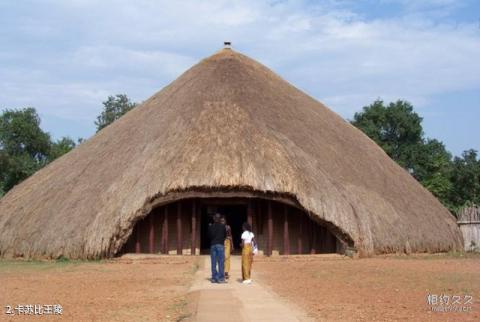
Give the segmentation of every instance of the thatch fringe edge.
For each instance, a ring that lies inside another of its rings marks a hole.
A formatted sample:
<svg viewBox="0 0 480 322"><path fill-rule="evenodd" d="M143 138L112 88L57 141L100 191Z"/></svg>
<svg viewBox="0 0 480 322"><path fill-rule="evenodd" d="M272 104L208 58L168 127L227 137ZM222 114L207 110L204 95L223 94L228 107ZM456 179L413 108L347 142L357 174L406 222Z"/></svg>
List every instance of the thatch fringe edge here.
<svg viewBox="0 0 480 322"><path fill-rule="evenodd" d="M296 196L290 193L284 193L272 191L264 191L256 190L251 187L233 187L225 186L212 188L208 187L199 186L197 187L190 187L187 189L174 189L164 193L159 193L147 199L142 207L135 212L128 220L128 225L124 227L119 226L118 233L109 240L107 247L99 252L93 254L87 251L84 255L89 258L97 258L112 257L119 253L131 234L136 223L146 217L154 208L182 200L193 198L228 198L235 197L256 198L277 201L290 205L306 213L311 219L327 228L345 245L354 249L354 242L350 235L340 227L329 221L325 220L318 214L310 210L303 207Z"/></svg>

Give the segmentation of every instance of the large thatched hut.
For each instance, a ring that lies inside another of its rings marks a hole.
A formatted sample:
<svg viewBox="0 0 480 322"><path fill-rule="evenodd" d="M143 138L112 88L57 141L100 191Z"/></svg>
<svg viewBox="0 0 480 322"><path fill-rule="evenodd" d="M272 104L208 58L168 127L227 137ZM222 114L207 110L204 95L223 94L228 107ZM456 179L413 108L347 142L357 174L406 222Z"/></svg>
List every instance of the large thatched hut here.
<svg viewBox="0 0 480 322"><path fill-rule="evenodd" d="M462 237L453 216L434 197L393 161L373 141L325 106L288 83L263 65L230 49L223 49L194 66L169 85L123 117L66 155L55 161L14 188L0 200L0 257L52 257L89 258L108 257L129 251L140 252L197 254L209 246L205 234L211 212L223 212L234 229L234 237L238 243L239 223L250 220L259 241L260 250L267 254L284 254L342 252L350 248L365 254L400 252L434 252L463 249Z"/></svg>

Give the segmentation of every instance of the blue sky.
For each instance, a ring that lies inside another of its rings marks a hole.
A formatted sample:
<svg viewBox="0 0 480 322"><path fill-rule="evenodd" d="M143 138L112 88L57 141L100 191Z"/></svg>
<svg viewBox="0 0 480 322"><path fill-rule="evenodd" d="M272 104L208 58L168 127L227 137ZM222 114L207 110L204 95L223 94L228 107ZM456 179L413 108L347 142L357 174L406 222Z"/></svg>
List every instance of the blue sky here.
<svg viewBox="0 0 480 322"><path fill-rule="evenodd" d="M423 118L426 136L442 140L455 156L470 148L480 149L480 0L387 0L271 1L248 0L244 1L168 1L76 0L14 1L0 0L0 109L34 106L40 113L43 127L56 138L65 136L89 138L95 131L94 121L108 95L124 92L136 101L144 100L172 81L192 65L221 48L223 40L231 40L235 49L265 64L293 84L324 103L345 118L351 119L354 113L378 98L387 101L405 99L412 103Z"/></svg>

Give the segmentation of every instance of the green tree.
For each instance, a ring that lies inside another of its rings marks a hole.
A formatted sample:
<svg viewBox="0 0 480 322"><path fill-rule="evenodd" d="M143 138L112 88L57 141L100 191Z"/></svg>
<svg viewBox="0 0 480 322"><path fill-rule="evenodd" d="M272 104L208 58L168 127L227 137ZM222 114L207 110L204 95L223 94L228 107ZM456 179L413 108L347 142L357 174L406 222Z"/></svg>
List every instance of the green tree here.
<svg viewBox="0 0 480 322"><path fill-rule="evenodd" d="M476 150L465 151L461 157L456 157L452 162L452 156L446 149L443 143L435 139L424 138L422 126L422 118L414 112L413 107L408 103L400 100L385 106L383 101L377 100L372 104L363 108L363 111L355 114L352 124L360 129L384 149L389 156L407 170L430 191L447 207L453 212L467 204L473 203L480 204L480 161Z"/></svg>
<svg viewBox="0 0 480 322"><path fill-rule="evenodd" d="M413 170L415 163L415 154L418 150L418 147L422 142L423 133L421 124L422 118L414 112L411 104L400 100L393 102L386 106L382 100L376 100L373 104L363 107L363 111L355 114L352 124L361 130L383 148L386 153L394 160L402 166L409 170Z"/></svg>
<svg viewBox="0 0 480 322"><path fill-rule="evenodd" d="M480 205L480 159L478 159L478 153L474 150L468 150L463 153L461 157L455 157L452 168L451 180L454 187L451 193L451 200L455 207L460 208L467 204L472 203Z"/></svg>
<svg viewBox="0 0 480 322"><path fill-rule="evenodd" d="M418 145L414 154L415 158L415 161L412 166L413 170L412 172L415 178L419 181L431 192L446 206L452 210L453 205L450 199L453 187L453 185L450 179L452 170L452 156L446 149L443 143L435 139L427 139L422 141L422 143Z"/></svg>
<svg viewBox="0 0 480 322"><path fill-rule="evenodd" d="M73 149L76 145L74 141L68 137L64 137L53 143L49 134L40 128L41 119L34 108L29 107L22 109L5 109L0 116L0 196L50 162Z"/></svg>
<svg viewBox="0 0 480 322"><path fill-rule="evenodd" d="M380 100L376 100L373 104L364 107L362 112L355 114L352 124L360 129L384 149L387 154L401 166L407 170L421 183L448 207L452 209L453 205L450 199L453 187L451 180L452 163L451 165L452 156L445 148L443 143L435 139L426 139L423 134L422 119L418 114L414 112L413 107L410 103L399 100L386 105Z"/></svg>
<svg viewBox="0 0 480 322"><path fill-rule="evenodd" d="M50 136L40 128L40 118L34 108L25 108L16 110L6 109L0 117L0 182L1 192L4 193L42 167L48 162L48 157L51 147Z"/></svg>
<svg viewBox="0 0 480 322"><path fill-rule="evenodd" d="M76 147L76 143L69 137L62 137L61 139L56 141L57 142L52 142L50 151L48 157L49 161L52 161L63 155L67 153ZM80 138L77 142L81 142Z"/></svg>
<svg viewBox="0 0 480 322"><path fill-rule="evenodd" d="M94 122L97 127L97 132L115 121L132 109L138 104L130 101L126 94L118 94L114 96L109 96L107 100L102 103L104 106L103 110L99 116L97 117L97 121Z"/></svg>

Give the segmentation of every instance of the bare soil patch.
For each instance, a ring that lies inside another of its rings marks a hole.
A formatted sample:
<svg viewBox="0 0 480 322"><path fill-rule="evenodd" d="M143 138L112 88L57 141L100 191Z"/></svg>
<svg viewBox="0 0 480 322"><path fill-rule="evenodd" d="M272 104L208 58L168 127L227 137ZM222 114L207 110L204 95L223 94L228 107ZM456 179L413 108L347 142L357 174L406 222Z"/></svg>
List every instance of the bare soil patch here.
<svg viewBox="0 0 480 322"><path fill-rule="evenodd" d="M352 260L344 257L298 256L270 258L257 257L253 268L259 279L266 284L274 291L308 311L310 315L319 321L480 321L480 255L446 255L434 255L390 256ZM426 299L429 294L436 295L463 296L468 295L474 297L470 312L454 313L433 312Z"/></svg>
<svg viewBox="0 0 480 322"><path fill-rule="evenodd" d="M0 302L2 309L0 320L19 321L45 317L22 315L9 316L5 314L5 305L48 304L60 304L63 308L62 320L88 321L178 321L188 317L190 313L186 296L195 271L198 266L198 258L186 257L154 257L138 258L134 256L108 261L25 262L19 261L0 261ZM59 316L49 315L47 320L57 320Z"/></svg>

